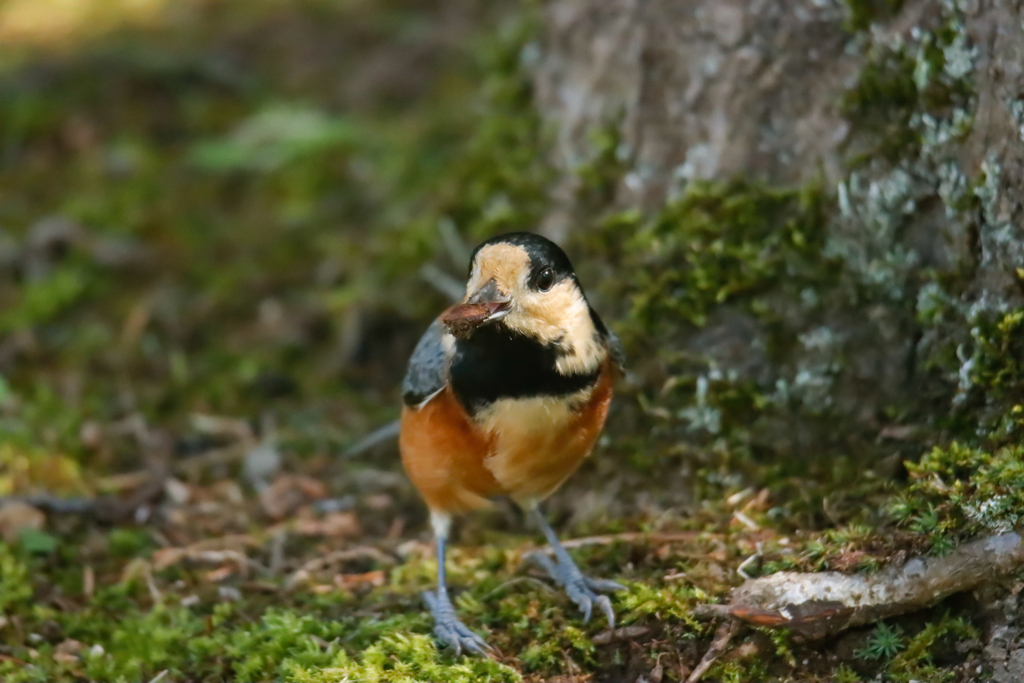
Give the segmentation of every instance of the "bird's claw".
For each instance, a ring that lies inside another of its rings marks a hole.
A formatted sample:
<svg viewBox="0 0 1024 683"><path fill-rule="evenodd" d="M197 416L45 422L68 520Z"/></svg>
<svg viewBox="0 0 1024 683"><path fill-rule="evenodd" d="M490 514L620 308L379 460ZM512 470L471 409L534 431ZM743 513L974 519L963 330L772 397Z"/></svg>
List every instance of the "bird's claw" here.
<svg viewBox="0 0 1024 683"><path fill-rule="evenodd" d="M492 647L482 638L471 630L458 619L450 602L446 596L442 597L431 591L425 591L422 595L434 618L434 624L433 633L442 645L452 648L456 657L460 656L464 650L477 654L484 655L491 651Z"/></svg>
<svg viewBox="0 0 1024 683"><path fill-rule="evenodd" d="M605 595L600 595L595 591L612 591L626 589L622 585L614 581L587 577L571 562L556 562L542 552L530 553L527 559L542 567L557 583L563 587L567 595L583 611L583 621L588 623L595 603L605 616L610 629L615 630L615 618L610 599Z"/></svg>
<svg viewBox="0 0 1024 683"><path fill-rule="evenodd" d="M601 579L589 577L584 575L583 578L587 586L594 591L611 592L622 590L626 590L627 587L615 581L607 579Z"/></svg>

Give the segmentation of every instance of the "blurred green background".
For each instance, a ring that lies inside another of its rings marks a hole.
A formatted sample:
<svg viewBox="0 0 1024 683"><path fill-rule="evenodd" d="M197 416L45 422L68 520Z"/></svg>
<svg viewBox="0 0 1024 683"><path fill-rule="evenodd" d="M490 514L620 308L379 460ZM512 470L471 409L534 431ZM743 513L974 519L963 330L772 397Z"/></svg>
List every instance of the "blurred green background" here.
<svg viewBox="0 0 1024 683"><path fill-rule="evenodd" d="M0 499L0 678L6 681L652 681L685 679L709 646L715 627L693 614L698 605L726 600L742 565L758 576L786 569L870 571L914 553L946 554L962 539L1012 528L1024 515L1021 385L1024 314L1011 305L976 314L968 268L921 266L903 246L904 203L877 204L876 182L854 183L855 173L884 173L885 188L929 163L921 121L965 121L975 102L967 73L950 74L943 54L967 43L954 11L918 37L922 49L871 42L866 27L897 15L903 3L841 2L861 71L837 106L854 130L839 200L823 180L782 188L745 180L692 182L661 206L628 206L615 193L632 163L616 121L588 132L591 154L573 168L554 168L553 132L534 109L531 71L542 57L542 6L502 0L0 0ZM594 305L624 339L629 364L600 447L547 508L566 536L586 536L572 550L586 570L627 584L614 600L622 631L589 622L521 561L536 541L509 505L465 521L448 565L461 615L499 648L495 660L457 659L435 648L418 593L435 580L424 510L402 474L393 438L350 458L347 449L397 417L405 360L423 329L462 284L471 246L498 231L540 229L554 213L562 218L566 245ZM917 615L817 645L778 631L747 627L707 678L724 681L954 680L981 656L977 607L949 601ZM985 169L945 206L965 226L984 209ZM969 643L946 662L953 641Z"/></svg>

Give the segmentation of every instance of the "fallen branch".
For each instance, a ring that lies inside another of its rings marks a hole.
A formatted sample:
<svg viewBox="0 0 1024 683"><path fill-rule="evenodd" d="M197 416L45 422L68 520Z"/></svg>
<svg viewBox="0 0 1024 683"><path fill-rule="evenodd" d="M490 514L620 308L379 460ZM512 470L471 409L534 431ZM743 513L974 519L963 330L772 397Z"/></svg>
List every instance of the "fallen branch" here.
<svg viewBox="0 0 1024 683"><path fill-rule="evenodd" d="M134 515L140 507L147 504L163 491L163 479L150 474L149 479L136 491L124 499L110 495L93 498L78 497L66 498L45 494L22 496L0 496L0 507L11 502L23 503L38 509L55 514L80 515L93 515L105 521L114 521Z"/></svg>
<svg viewBox="0 0 1024 683"><path fill-rule="evenodd" d="M16 503L23 503L42 510L58 514L87 514L93 512L99 502L95 499L89 498L62 498L43 494L26 496L10 496L0 497L0 507L9 502Z"/></svg>
<svg viewBox="0 0 1024 683"><path fill-rule="evenodd" d="M698 614L708 618L728 616L761 626L790 628L812 639L829 636L850 628L927 607L955 593L964 591L1024 568L1024 543L1017 533L1006 533L963 544L944 557L915 558L898 567L889 567L875 574L848 575L837 572L808 573L784 572L749 580L734 591L728 605L705 605Z"/></svg>

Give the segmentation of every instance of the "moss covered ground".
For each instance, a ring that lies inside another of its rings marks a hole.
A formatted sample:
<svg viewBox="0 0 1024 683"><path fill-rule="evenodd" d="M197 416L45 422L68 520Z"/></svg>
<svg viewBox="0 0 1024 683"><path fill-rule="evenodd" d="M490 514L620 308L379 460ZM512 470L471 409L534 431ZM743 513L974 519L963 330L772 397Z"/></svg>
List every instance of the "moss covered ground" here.
<svg viewBox="0 0 1024 683"><path fill-rule="evenodd" d="M618 206L613 191L626 166L613 133L596 131L594 157L575 172L586 221L567 243L594 301L624 339L631 364L599 452L549 507L585 571L626 584L612 599L622 628L611 634L599 618L584 624L574 606L522 558L540 543L508 505L464 521L448 561L460 615L496 647L494 658L457 658L435 647L419 595L436 572L423 512L388 441L353 458L345 450L396 415L403 364L424 325L448 301L443 289L463 276L468 245L497 231L534 228L552 206L550 138L532 105L528 70L539 53L537 8L499 3L271 2L125 3L95 0L81 16L40 21L29 3L0 3L0 241L0 494L98 501L84 510L56 510L49 499L0 511L0 679L7 681L680 681L687 677L711 642L715 626L693 616L697 604L723 601L741 579L784 569L870 571L914 553L943 553L968 537L1016 528L1024 512L1021 447L1024 319L1019 311L978 312L963 302L964 277L945 271L907 279L885 221L852 179L835 191L819 182L783 189L743 181L693 183L656 212ZM769 629L745 628L705 678L714 681L968 681L980 665L985 616L971 598L957 597L926 611L815 643ZM962 134L969 126L970 88L952 63L966 52L953 14L943 15L916 45L863 45L866 68L841 105L860 126L849 156L851 173L878 174L892 184L902 168L931 169L938 147L920 112ZM916 404L887 406L885 429L839 438L843 346L828 337L826 310L891 305L920 327L931 391ZM784 369L769 378L711 360L686 341L726 315L753 322L754 356ZM986 176L942 197L955 212L984 212ZM900 2L850 3L852 34L899 10ZM851 251L842 221L868 227L880 241L865 252ZM797 454L778 435L805 428L819 452Z"/></svg>

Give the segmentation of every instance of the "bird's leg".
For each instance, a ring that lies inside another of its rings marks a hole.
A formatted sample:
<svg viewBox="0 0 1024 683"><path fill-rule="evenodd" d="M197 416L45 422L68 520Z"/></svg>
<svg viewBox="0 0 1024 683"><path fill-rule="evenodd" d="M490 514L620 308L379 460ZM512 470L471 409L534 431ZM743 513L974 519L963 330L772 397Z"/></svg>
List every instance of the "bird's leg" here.
<svg viewBox="0 0 1024 683"><path fill-rule="evenodd" d="M546 554L539 552L531 554L529 558L546 570L549 575L564 588L569 598L579 606L584 613L584 621L588 621L594 604L598 605L606 617L610 628L615 629L615 619L610 600L606 595L600 595L595 591L608 591L621 590L626 588L615 581L591 578L583 575L537 507L533 506L528 511L529 517L540 529L554 552L556 561L552 561Z"/></svg>
<svg viewBox="0 0 1024 683"><path fill-rule="evenodd" d="M430 516L436 539L438 584L436 591L424 591L423 596L434 618L434 634L443 645L452 647L458 657L465 650L479 654L483 654L491 648L482 638L468 629L457 617L447 592L445 574L445 548L452 518L446 514L433 512Z"/></svg>

